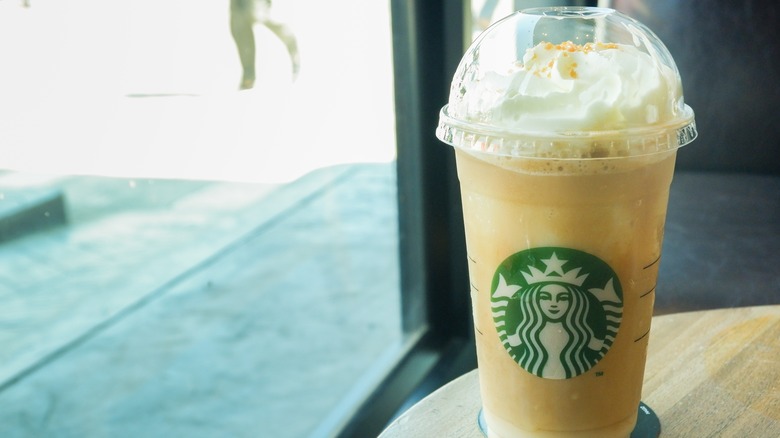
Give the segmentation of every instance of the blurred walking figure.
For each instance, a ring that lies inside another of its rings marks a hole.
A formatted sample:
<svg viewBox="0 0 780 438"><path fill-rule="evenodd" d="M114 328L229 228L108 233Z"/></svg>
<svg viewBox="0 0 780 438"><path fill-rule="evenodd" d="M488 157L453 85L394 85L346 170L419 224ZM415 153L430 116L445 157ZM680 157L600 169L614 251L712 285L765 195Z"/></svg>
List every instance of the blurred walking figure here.
<svg viewBox="0 0 780 438"><path fill-rule="evenodd" d="M296 37L288 25L272 20L270 16L271 8L271 0L230 0L230 23L231 33L236 44L243 72L240 89L249 89L253 87L256 77L256 59L255 37L253 27L256 22L263 25L276 35L284 44L290 57L292 65L293 79L297 77L300 64L300 57Z"/></svg>

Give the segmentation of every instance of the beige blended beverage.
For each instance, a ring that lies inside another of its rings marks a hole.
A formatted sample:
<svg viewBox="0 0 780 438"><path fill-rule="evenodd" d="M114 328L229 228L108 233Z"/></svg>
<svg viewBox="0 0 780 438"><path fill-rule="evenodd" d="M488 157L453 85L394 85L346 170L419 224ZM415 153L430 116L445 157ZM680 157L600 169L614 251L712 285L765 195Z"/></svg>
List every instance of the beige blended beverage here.
<svg viewBox="0 0 780 438"><path fill-rule="evenodd" d="M449 103L442 110L437 136L455 149L461 187L484 420L488 437L630 437L637 421L662 242L667 203L677 149L696 137L693 112L684 104L679 74L665 46L643 25L613 10L594 8L549 8L526 10L507 17L484 32L466 52L453 80Z"/></svg>

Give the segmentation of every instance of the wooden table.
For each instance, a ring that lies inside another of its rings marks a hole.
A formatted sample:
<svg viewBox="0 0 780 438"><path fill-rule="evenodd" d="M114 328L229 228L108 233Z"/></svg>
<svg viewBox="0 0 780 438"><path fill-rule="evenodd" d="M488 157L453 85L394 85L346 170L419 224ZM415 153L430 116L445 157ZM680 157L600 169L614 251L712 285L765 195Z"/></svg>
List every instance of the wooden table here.
<svg viewBox="0 0 780 438"><path fill-rule="evenodd" d="M642 400L653 409L661 420L663 437L780 437L780 305L775 305L673 314L657 317L653 320ZM381 434L379 438L425 438L429 437L482 438L476 419L481 404L476 369L449 383L415 405L397 419Z"/></svg>

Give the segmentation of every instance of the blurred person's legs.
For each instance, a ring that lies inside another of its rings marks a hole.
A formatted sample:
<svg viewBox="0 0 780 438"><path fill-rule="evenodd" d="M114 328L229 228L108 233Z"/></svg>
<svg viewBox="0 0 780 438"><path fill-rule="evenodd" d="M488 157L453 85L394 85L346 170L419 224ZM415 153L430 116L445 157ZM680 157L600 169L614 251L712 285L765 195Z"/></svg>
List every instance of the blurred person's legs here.
<svg viewBox="0 0 780 438"><path fill-rule="evenodd" d="M270 15L271 7L271 0L230 0L230 18L231 32L237 47L243 71L240 89L248 89L253 87L256 77L256 55L255 38L253 27L256 22L262 24L281 40L287 50L291 60L293 75L294 80L297 76L300 64L300 57L296 38L291 28L286 24L272 20Z"/></svg>
<svg viewBox="0 0 780 438"><path fill-rule="evenodd" d="M230 29L237 48L243 72L240 85L240 89L248 89L253 87L256 75L255 70L255 38L253 30L253 26L255 22L254 9L254 0L230 0Z"/></svg>
<svg viewBox="0 0 780 438"><path fill-rule="evenodd" d="M296 78L300 68L300 57L298 49L297 40L291 28L286 24L274 21L270 19L261 20L261 23L264 25L282 41L286 48L291 60L293 75L293 79Z"/></svg>

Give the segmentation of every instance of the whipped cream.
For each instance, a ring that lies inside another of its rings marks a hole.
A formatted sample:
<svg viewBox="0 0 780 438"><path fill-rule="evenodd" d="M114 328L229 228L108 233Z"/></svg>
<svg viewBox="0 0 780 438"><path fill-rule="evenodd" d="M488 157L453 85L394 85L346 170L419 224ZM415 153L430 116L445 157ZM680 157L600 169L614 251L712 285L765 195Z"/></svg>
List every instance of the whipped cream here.
<svg viewBox="0 0 780 438"><path fill-rule="evenodd" d="M557 44L543 42L527 50L520 64L516 65L504 74L492 71L479 78L479 84L469 84L468 93L460 104L468 107L454 110L469 121L488 124L496 128L534 132L585 132L618 130L665 123L679 117L679 110L683 108L681 86L676 72L652 59L650 55L628 45L609 43L590 43L580 46L569 42Z"/></svg>

